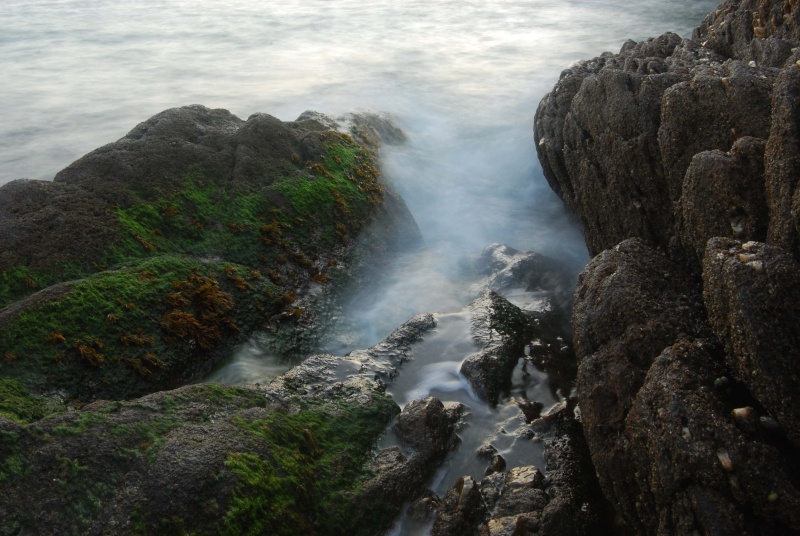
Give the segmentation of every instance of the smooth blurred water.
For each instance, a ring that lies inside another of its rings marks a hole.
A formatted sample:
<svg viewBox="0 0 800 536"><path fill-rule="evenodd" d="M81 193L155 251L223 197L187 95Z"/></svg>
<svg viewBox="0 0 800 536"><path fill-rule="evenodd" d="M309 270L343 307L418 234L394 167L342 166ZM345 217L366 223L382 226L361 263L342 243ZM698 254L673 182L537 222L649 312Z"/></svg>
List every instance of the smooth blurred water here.
<svg viewBox="0 0 800 536"><path fill-rule="evenodd" d="M243 118L262 111L290 121L309 108L332 115L362 109L390 112L409 136L409 144L383 152L384 171L405 198L424 235L429 249L403 257L387 274L380 293L361 288L344 314L360 331L357 347L372 345L416 312L454 312L472 299L462 266L493 241L558 257L575 273L589 259L579 230L545 182L533 147L532 126L536 105L570 63L618 49L627 38L639 40L671 30L686 36L717 3L709 0L424 0L1 0L0 17L0 185L21 177L47 179L87 152L123 136L138 123L167 108L196 103L228 109ZM519 410L507 399L492 410L471 398L456 368L472 346L465 335L449 337L459 352L420 349L419 370L411 362L391 391L401 404L410 396L432 394L469 403L473 417L459 456L452 457L435 490L442 494L453 477L475 470L474 447L488 437L514 462L512 430ZM264 353L256 336L211 378L228 383L264 383L289 366ZM544 377L535 370L518 388L550 405ZM444 322L435 341L448 344Z"/></svg>
<svg viewBox="0 0 800 536"><path fill-rule="evenodd" d="M136 124L165 109L195 103L228 109L243 118L262 111L290 121L308 108L335 115L361 108L392 113L411 139L407 145L383 152L384 171L406 200L430 248L404 258L386 273L386 286L378 295L364 288L345 313L361 330L359 346L374 344L416 312L456 312L472 298L460 276L464 263L493 241L562 258L575 272L588 260L579 229L544 182L532 142L532 121L538 101L554 84L561 70L575 61L618 49L627 38L641 39L671 30L686 36L716 4L707 0L584 0L424 0L228 0L2 0L0 12L0 185L21 177L47 179L85 153L121 137ZM263 371L254 366L251 374L233 373L241 381L263 380Z"/></svg>

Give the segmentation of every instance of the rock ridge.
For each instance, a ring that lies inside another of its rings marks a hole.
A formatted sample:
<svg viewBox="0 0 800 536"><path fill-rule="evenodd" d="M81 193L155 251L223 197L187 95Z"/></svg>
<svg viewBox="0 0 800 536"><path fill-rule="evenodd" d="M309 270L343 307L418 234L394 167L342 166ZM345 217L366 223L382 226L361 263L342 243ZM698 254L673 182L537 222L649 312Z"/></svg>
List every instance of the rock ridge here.
<svg viewBox="0 0 800 536"><path fill-rule="evenodd" d="M726 0L686 40L670 33L638 43L628 40L617 54L608 53L568 68L537 109L534 130L535 145L548 183L580 220L593 259L580 276L573 300L573 334L578 363L577 389L583 427L602 490L628 529L637 534L797 534L800 530L797 508L800 500L797 381L800 376L800 312L797 297L800 251L800 113L800 6L789 0Z"/></svg>

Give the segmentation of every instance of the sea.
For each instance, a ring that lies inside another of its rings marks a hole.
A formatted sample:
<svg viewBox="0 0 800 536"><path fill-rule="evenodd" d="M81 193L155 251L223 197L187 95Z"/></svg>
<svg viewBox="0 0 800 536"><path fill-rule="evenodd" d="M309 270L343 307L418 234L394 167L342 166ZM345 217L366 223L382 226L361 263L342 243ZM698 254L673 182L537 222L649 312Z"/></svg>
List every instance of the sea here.
<svg viewBox="0 0 800 536"><path fill-rule="evenodd" d="M381 151L383 172L406 201L421 230L428 248L397 261L379 298L360 288L343 314L358 329L352 347L374 345L416 312L437 312L441 327L426 347L419 348L419 368L409 367L403 386L389 389L401 405L410 397L431 394L467 403L476 417L470 428L477 436L466 440L430 485L440 495L459 474L483 475L471 449L497 434L497 429L518 426L518 410L510 399L491 409L471 394L458 374L458 362L474 350L461 310L471 299L472 281L464 281L462 266L495 241L558 258L574 276L589 259L578 224L548 187L537 160L532 133L536 106L573 62L618 50L627 39L640 40L670 31L686 37L718 3L710 0L227 0L1 0L0 5L0 185L19 178L51 180L58 171L91 150L122 137L137 124L165 109L192 104L227 109L244 119L261 111L289 121L308 109L335 116L359 110L388 112L408 136L408 143ZM291 365L267 354L256 336L208 379L232 384L265 383ZM528 376L529 398L556 405L568 393L550 393L546 377L536 371ZM401 518L392 534L426 534L427 527L411 527ZM541 460L541 452L526 454L527 459Z"/></svg>

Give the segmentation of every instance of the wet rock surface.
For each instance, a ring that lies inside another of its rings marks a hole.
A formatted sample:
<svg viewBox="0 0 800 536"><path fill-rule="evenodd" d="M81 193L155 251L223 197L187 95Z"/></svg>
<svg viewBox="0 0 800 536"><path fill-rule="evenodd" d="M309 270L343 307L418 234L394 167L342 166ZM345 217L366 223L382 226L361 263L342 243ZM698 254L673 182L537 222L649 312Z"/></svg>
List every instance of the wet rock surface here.
<svg viewBox="0 0 800 536"><path fill-rule="evenodd" d="M408 321L377 346L357 352L357 357L314 356L265 387L247 389L207 383L159 393L128 402L99 401L82 408L27 424L0 418L2 463L0 474L6 491L0 499L0 534L16 534L21 530L55 534L68 525L83 533L111 532L125 534L156 531L158 527L209 534L248 532L326 534L377 534L391 523L403 503L422 491L443 458L459 442L454 429L464 409L429 398L408 404L402 412L383 392L384 384L412 354L411 345L436 326L432 315L420 315ZM373 445L395 416L397 433L405 450L389 449L372 458Z"/></svg>
<svg viewBox="0 0 800 536"><path fill-rule="evenodd" d="M339 292L346 284L367 284L394 253L421 245L421 234L403 201L380 175L376 152L381 142L402 143L403 136L386 115L366 113L348 115L342 125L320 114L305 115L294 122L283 122L266 114L255 114L245 121L228 112L195 105L163 111L137 126L123 138L91 152L59 173L53 182L21 180L0 187L0 375L21 382L36 393L89 400L96 397L124 399L198 380L257 329L271 333L270 349L287 359L314 352L336 315ZM363 145L337 128L351 129Z"/></svg>
<svg viewBox="0 0 800 536"><path fill-rule="evenodd" d="M535 135L538 153L551 186L580 218L590 252L596 256L579 277L572 314L575 350L578 357L578 399L585 438L603 491L630 531L639 534L794 534L800 531L796 514L798 437L797 350L799 343L797 209L798 56L800 9L791 1L724 1L687 40L669 33L640 43L626 42L618 55L608 53L565 70L554 91L543 99L536 114Z"/></svg>
<svg viewBox="0 0 800 536"><path fill-rule="evenodd" d="M686 254L696 269L702 259L706 241L715 235L745 240L763 240L769 222L772 241L795 241L795 224L790 207L794 201L795 148L790 140L796 140L795 87L799 72L793 50L800 42L796 25L797 7L788 2L726 1L687 40L670 33L639 43L628 41L617 55L608 53L565 70L554 91L541 101L535 121L536 148L550 184L581 220L589 250L594 255L633 235L663 249L672 248L673 255Z"/></svg>
<svg viewBox="0 0 800 536"><path fill-rule="evenodd" d="M796 391L800 379L800 265L782 249L755 242L742 243L731 240L715 239L709 242L704 265L704 296L710 322L718 338L725 343L726 364L785 429L795 446L800 446L800 394Z"/></svg>

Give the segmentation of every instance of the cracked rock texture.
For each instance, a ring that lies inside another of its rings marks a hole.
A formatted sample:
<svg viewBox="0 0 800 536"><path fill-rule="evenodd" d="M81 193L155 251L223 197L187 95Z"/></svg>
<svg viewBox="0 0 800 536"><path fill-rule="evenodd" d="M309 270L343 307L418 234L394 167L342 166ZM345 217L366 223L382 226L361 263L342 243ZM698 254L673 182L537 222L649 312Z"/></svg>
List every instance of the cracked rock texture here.
<svg viewBox="0 0 800 536"><path fill-rule="evenodd" d="M548 182L581 221L587 245L594 258L581 275L573 300L574 344L579 363L577 385L583 427L602 490L628 528L638 534L798 534L800 403L796 388L800 370L800 295L800 219L800 6L794 1L732 0L721 3L686 40L670 33L638 43L628 40L618 54L606 53L565 70L553 91L538 106L534 131L537 150Z"/></svg>

